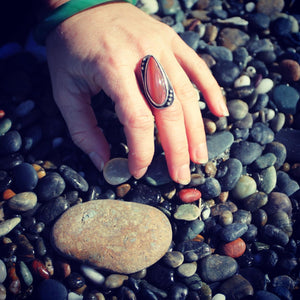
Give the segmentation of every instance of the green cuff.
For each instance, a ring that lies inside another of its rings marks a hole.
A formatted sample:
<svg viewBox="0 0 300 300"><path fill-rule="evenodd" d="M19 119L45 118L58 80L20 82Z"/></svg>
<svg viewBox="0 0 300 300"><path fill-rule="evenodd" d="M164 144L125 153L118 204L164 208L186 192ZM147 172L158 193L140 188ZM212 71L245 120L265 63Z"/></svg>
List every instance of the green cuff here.
<svg viewBox="0 0 300 300"><path fill-rule="evenodd" d="M78 13L82 11L97 5L109 2L113 2L113 0L69 0L69 1L58 7L35 28L34 35L35 40L40 44L44 45L48 35L54 28L65 20ZM124 1L136 5L137 0L123 0Z"/></svg>

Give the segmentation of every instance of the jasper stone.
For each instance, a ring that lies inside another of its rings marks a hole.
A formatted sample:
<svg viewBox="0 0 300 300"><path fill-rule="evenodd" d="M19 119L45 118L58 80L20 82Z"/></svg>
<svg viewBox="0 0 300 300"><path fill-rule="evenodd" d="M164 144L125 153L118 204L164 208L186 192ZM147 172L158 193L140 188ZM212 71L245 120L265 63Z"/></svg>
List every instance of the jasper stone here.
<svg viewBox="0 0 300 300"><path fill-rule="evenodd" d="M235 258L239 257L244 254L244 253L246 249L246 245L243 239L239 238L231 242L227 243L221 245L220 250L222 254Z"/></svg>
<svg viewBox="0 0 300 300"><path fill-rule="evenodd" d="M95 200L76 205L67 210L54 225L52 235L54 245L59 252L71 258L87 262L97 267L108 269L117 272L127 274L139 271L153 264L157 261L165 254L169 247L172 239L172 232L170 224L166 216L158 210L152 207L137 203L132 203L115 200Z"/></svg>

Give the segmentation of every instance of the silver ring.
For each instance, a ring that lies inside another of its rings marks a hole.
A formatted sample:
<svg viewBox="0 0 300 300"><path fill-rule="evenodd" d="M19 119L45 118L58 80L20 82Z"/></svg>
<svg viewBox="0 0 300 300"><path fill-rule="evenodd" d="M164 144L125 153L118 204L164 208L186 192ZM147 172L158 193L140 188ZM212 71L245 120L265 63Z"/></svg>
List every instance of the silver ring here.
<svg viewBox="0 0 300 300"><path fill-rule="evenodd" d="M165 108L173 104L174 98L174 91L172 86L168 78L166 73L161 65L154 56L150 55L146 55L143 59L141 63L141 71L144 90L144 94L149 104L155 108L160 109Z"/></svg>

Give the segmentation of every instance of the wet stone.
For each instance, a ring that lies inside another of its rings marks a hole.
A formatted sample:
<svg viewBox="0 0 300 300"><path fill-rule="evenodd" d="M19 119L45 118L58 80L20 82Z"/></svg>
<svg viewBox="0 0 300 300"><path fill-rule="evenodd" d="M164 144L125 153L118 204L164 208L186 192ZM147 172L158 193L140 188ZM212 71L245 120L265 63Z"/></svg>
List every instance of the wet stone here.
<svg viewBox="0 0 300 300"><path fill-rule="evenodd" d="M182 283L180 282L178 282L171 286L170 291L170 299L184 299L187 297L189 290L188 292L188 287Z"/></svg>
<svg viewBox="0 0 300 300"><path fill-rule="evenodd" d="M221 188L220 184L218 180L214 178L208 177L203 184L198 187L201 193L203 199L210 199L219 196L221 192Z"/></svg>
<svg viewBox="0 0 300 300"><path fill-rule="evenodd" d="M147 171L144 177L146 181L150 184L154 186L158 186L166 184L172 182L172 180L169 175L166 161L165 156L166 155L160 154L154 158L147 170Z"/></svg>
<svg viewBox="0 0 300 300"><path fill-rule="evenodd" d="M246 232L242 237L243 239L246 243L250 243L255 241L257 237L258 231L257 227L253 224L249 224L248 226L248 230Z"/></svg>
<svg viewBox="0 0 300 300"><path fill-rule="evenodd" d="M185 203L189 203L194 202L200 199L201 197L201 193L198 189L192 188L187 188L179 191L178 195L181 201Z"/></svg>
<svg viewBox="0 0 300 300"><path fill-rule="evenodd" d="M299 190L299 185L297 181L291 179L291 177L286 173L282 171L278 171L277 174L277 190L282 191L280 192L284 193L289 196L293 195L293 194Z"/></svg>
<svg viewBox="0 0 300 300"><path fill-rule="evenodd" d="M212 67L212 71L214 76L218 82L222 87L228 87L237 79L240 74L240 71L238 66L234 63L230 61L220 61Z"/></svg>
<svg viewBox="0 0 300 300"><path fill-rule="evenodd" d="M275 117L271 120L270 125L271 128L275 133L280 131L283 127L285 123L285 115L283 113L279 112L279 114L278 112L276 116L275 114Z"/></svg>
<svg viewBox="0 0 300 300"><path fill-rule="evenodd" d="M225 226L231 224L232 224L233 220L233 216L232 212L228 211L230 210L226 210L222 212L221 213L219 216L219 221L220 225Z"/></svg>
<svg viewBox="0 0 300 300"><path fill-rule="evenodd" d="M7 118L3 118L5 119L0 120L0 134L1 136L4 135L11 129L12 123L11 119Z"/></svg>
<svg viewBox="0 0 300 300"><path fill-rule="evenodd" d="M234 120L240 120L247 116L248 111L248 107L247 103L241 100L231 100L227 102L227 106L229 111L230 118L231 118Z"/></svg>
<svg viewBox="0 0 300 300"><path fill-rule="evenodd" d="M275 188L277 180L277 175L274 166L271 166L261 171L260 175L261 179L258 185L258 188L259 190L268 194Z"/></svg>
<svg viewBox="0 0 300 300"><path fill-rule="evenodd" d="M251 212L253 212L259 209L268 203L268 196L266 193L259 191L261 192L256 192L245 198L241 201L243 207L247 210Z"/></svg>
<svg viewBox="0 0 300 300"><path fill-rule="evenodd" d="M289 239L288 235L282 230L278 228L273 225L268 224L263 227L262 236L262 238L267 242L271 244L278 244L282 246L284 246L288 243Z"/></svg>
<svg viewBox="0 0 300 300"><path fill-rule="evenodd" d="M33 283L33 277L30 271L30 270L26 264L22 261L20 261L19 264L19 268L21 277L26 285L29 286Z"/></svg>
<svg viewBox="0 0 300 300"><path fill-rule="evenodd" d="M214 254L209 256L202 258L199 263L199 267L200 277L206 282L211 283L209 282L221 281L229 278L235 274L237 272L238 266L237 262L232 257Z"/></svg>
<svg viewBox="0 0 300 300"><path fill-rule="evenodd" d="M37 173L31 164L27 163L24 162L16 166L12 169L12 175L14 187L16 191L24 192L25 191L29 191L33 190L36 186L38 181L38 177Z"/></svg>
<svg viewBox="0 0 300 300"><path fill-rule="evenodd" d="M229 256L233 258L237 258L243 255L246 249L246 245L243 239L239 238L231 242L224 244L220 247L220 250L223 255L225 255Z"/></svg>
<svg viewBox="0 0 300 300"><path fill-rule="evenodd" d="M6 266L2 259L0 259L0 284L1 284L5 281L7 274Z"/></svg>
<svg viewBox="0 0 300 300"><path fill-rule="evenodd" d="M275 168L278 169L282 166L286 159L287 155L287 151L285 146L283 143L276 141L273 142L266 145L265 152L273 153L276 157L276 161L274 165Z"/></svg>
<svg viewBox="0 0 300 300"><path fill-rule="evenodd" d="M181 226L177 236L180 241L192 240L193 239L199 234L203 231L204 227L204 222L198 219L191 221Z"/></svg>
<svg viewBox="0 0 300 300"><path fill-rule="evenodd" d="M161 194L161 193L157 188L153 187L143 184L137 184L139 185L132 186L131 190L126 194L125 199L128 201L144 204L155 206L159 205L162 199Z"/></svg>
<svg viewBox="0 0 300 300"><path fill-rule="evenodd" d="M169 267L176 268L182 264L184 260L184 257L182 253L178 251L170 251L172 252L168 252L163 256L162 261Z"/></svg>
<svg viewBox="0 0 300 300"><path fill-rule="evenodd" d="M178 220L192 221L197 219L200 215L201 212L198 206L191 204L183 204L178 206L174 214L174 218Z"/></svg>
<svg viewBox="0 0 300 300"><path fill-rule="evenodd" d="M38 216L38 220L46 224L48 224L53 221L59 216L66 210L70 207L70 206L69 202L63 197L61 196L47 203L42 205L39 209Z"/></svg>
<svg viewBox="0 0 300 300"><path fill-rule="evenodd" d="M281 61L279 67L280 65L280 71L284 78L288 82L298 81L300 78L300 66L298 62L294 60L289 59L285 59Z"/></svg>
<svg viewBox="0 0 300 300"><path fill-rule="evenodd" d="M248 225L250 224L252 220L252 216L250 211L245 210L241 209L238 209L233 215L233 222L236 223L243 223Z"/></svg>
<svg viewBox="0 0 300 300"><path fill-rule="evenodd" d="M248 296L252 296L254 294L254 290L252 286L249 281L239 274L237 274L232 277L231 278L226 280L220 287L220 292L224 294L230 299L243 299Z"/></svg>
<svg viewBox="0 0 300 300"><path fill-rule="evenodd" d="M259 83L257 87L256 88L256 93L259 94L266 94L271 91L274 85L274 82L269 78L263 78Z"/></svg>
<svg viewBox="0 0 300 300"><path fill-rule="evenodd" d="M189 277L194 275L197 269L197 263L195 262L191 263L184 263L179 266L176 270L177 274L181 277Z"/></svg>
<svg viewBox="0 0 300 300"><path fill-rule="evenodd" d="M0 237L4 236L10 232L12 230L20 223L21 219L20 217L15 217L10 219L3 221L5 222L0 223Z"/></svg>
<svg viewBox="0 0 300 300"><path fill-rule="evenodd" d="M242 173L242 166L241 162L237 159L233 158L228 158L230 159L221 162L218 168L217 174L216 177L218 180L220 184L222 192L223 191L228 191L232 190L238 181Z"/></svg>
<svg viewBox="0 0 300 300"><path fill-rule="evenodd" d="M127 275L117 274L110 274L105 280L104 286L108 289L112 289L119 288L121 285L122 287L123 282L128 279L128 277Z"/></svg>
<svg viewBox="0 0 300 300"><path fill-rule="evenodd" d="M248 129L252 128L253 122L253 118L251 114L249 113L247 113L245 117L242 119L235 122L234 123L234 127L241 129Z"/></svg>
<svg viewBox="0 0 300 300"><path fill-rule="evenodd" d="M262 153L262 147L257 143L245 141L242 141L238 143L234 143L231 148L231 157L240 160L243 165L248 165L250 164L258 158Z"/></svg>
<svg viewBox="0 0 300 300"><path fill-rule="evenodd" d="M272 153L267 153L257 158L253 163L253 167L257 169L264 169L274 165L277 159L275 155Z"/></svg>
<svg viewBox="0 0 300 300"><path fill-rule="evenodd" d="M48 172L38 183L36 190L36 192L39 198L39 200L43 201L47 201L57 197L61 195L63 192L66 186L64 179L61 177L59 173L55 172Z"/></svg>
<svg viewBox="0 0 300 300"><path fill-rule="evenodd" d="M167 289L174 284L175 280L174 276L175 272L172 268L168 268L163 266L159 264L156 264L149 268L148 268L147 272L150 284L152 284L157 287L161 289Z"/></svg>
<svg viewBox="0 0 300 300"><path fill-rule="evenodd" d="M21 136L19 132L15 130L10 130L12 131L8 131L5 135L1 136L0 137L0 145L1 143L0 154L3 155L7 155L19 151L22 145L22 140Z"/></svg>
<svg viewBox="0 0 300 300"><path fill-rule="evenodd" d="M262 290L260 290L255 293L255 300L280 300L280 298L273 293L272 293L268 291Z"/></svg>
<svg viewBox="0 0 300 300"><path fill-rule="evenodd" d="M84 192L88 191L88 188L89 186L86 180L77 172L68 166L64 165L62 165L59 167L59 171L65 181L69 184L76 190Z"/></svg>
<svg viewBox="0 0 300 300"><path fill-rule="evenodd" d="M238 47L246 45L250 38L248 34L241 30L236 28L225 27L225 28L221 30L218 37L218 41L220 45L225 47L233 51Z"/></svg>
<svg viewBox="0 0 300 300"><path fill-rule="evenodd" d="M297 104L300 97L299 93L296 89L291 86L285 85L277 85L273 90L273 99L278 108L280 112L294 114L296 113Z"/></svg>
<svg viewBox="0 0 300 300"><path fill-rule="evenodd" d="M250 135L253 141L262 145L265 145L272 142L274 139L274 132L267 126L263 123L259 122L256 122L250 131Z"/></svg>
<svg viewBox="0 0 300 300"><path fill-rule="evenodd" d="M278 192L273 192L268 195L268 203L262 208L268 213L266 214L271 215L279 210L281 210L287 213L290 217L292 213L292 206L291 202L289 198L286 194Z"/></svg>
<svg viewBox="0 0 300 300"><path fill-rule="evenodd" d="M198 33L191 31L186 31L184 32L179 34L181 38L182 38L185 43L195 50L198 48L200 37Z"/></svg>
<svg viewBox="0 0 300 300"><path fill-rule="evenodd" d="M212 135L208 135L207 138L208 157L211 159L218 157L220 155L231 146L234 140L233 136L230 132L226 131L221 131L223 132L218 132Z"/></svg>
<svg viewBox="0 0 300 300"><path fill-rule="evenodd" d="M239 223L233 223L223 227L219 232L218 234L219 234L220 239L226 242L231 242L242 236L247 230L248 228L247 224Z"/></svg>
<svg viewBox="0 0 300 300"><path fill-rule="evenodd" d="M38 293L39 299L44 300L57 299L62 300L67 298L67 290L65 286L60 282L56 280L52 279L50 279L42 281L38 288Z"/></svg>
<svg viewBox="0 0 300 300"><path fill-rule="evenodd" d="M293 230L292 223L287 213L281 210L280 210L269 216L268 220L268 224L274 225L276 227L282 230L290 237L291 237Z"/></svg>
<svg viewBox="0 0 300 300"><path fill-rule="evenodd" d="M33 209L36 206L37 202L37 197L35 193L33 192L23 192L17 194L8 200L8 206L12 209L16 211L23 212Z"/></svg>
<svg viewBox="0 0 300 300"><path fill-rule="evenodd" d="M87 262L97 267L109 269L113 271L126 274L138 271L151 265L161 258L165 253L170 245L172 234L171 227L168 220L165 215L155 208L137 203L132 203L115 200L95 200L76 205L67 210L55 224L53 230L53 240L55 245L59 252L71 258ZM93 236L98 236L98 239L94 239ZM107 247L107 245L115 245L112 247ZM147 250L147 256L143 255ZM74 244L74 239L78 242ZM134 255L135 259L131 260Z"/></svg>
<svg viewBox="0 0 300 300"><path fill-rule="evenodd" d="M180 252L184 255L186 263L187 262L195 261L204 257L211 254L211 249L209 245L203 242L195 241L186 241L180 243L176 246L176 250ZM191 258L193 259L188 259Z"/></svg>
<svg viewBox="0 0 300 300"><path fill-rule="evenodd" d="M189 277L182 278L183 283L187 285L189 289L189 290L196 291L200 290L202 286L202 282L201 279L197 273L195 273L195 274Z"/></svg>
<svg viewBox="0 0 300 300"><path fill-rule="evenodd" d="M243 199L251 195L256 192L257 186L257 185L254 179L251 177L247 175L242 175L240 178L232 191L232 194L234 198L239 200L242 199Z"/></svg>
<svg viewBox="0 0 300 300"><path fill-rule="evenodd" d="M218 46L207 45L206 47L206 51L218 62L230 62L233 60L233 56L231 51L227 48L226 47Z"/></svg>

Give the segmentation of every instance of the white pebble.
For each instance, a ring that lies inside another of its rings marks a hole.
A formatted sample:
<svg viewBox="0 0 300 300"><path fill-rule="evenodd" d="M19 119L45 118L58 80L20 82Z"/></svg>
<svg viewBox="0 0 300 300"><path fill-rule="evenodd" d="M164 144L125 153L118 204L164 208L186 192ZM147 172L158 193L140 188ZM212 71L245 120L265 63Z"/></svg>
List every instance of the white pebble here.
<svg viewBox="0 0 300 300"><path fill-rule="evenodd" d="M253 78L256 74L256 70L253 66L249 66L248 68L247 66L246 72L249 76L249 77Z"/></svg>
<svg viewBox="0 0 300 300"><path fill-rule="evenodd" d="M100 273L93 268L87 265L82 264L80 268L82 272L89 280L98 285L100 285L104 283L105 281L105 277Z"/></svg>
<svg viewBox="0 0 300 300"><path fill-rule="evenodd" d="M268 121L272 120L275 116L275 111L272 109L265 109L265 115L266 121Z"/></svg>
<svg viewBox="0 0 300 300"><path fill-rule="evenodd" d="M247 75L242 75L236 79L234 83L234 87L236 88L240 87L249 86L251 84L251 80L249 76Z"/></svg>
<svg viewBox="0 0 300 300"><path fill-rule="evenodd" d="M83 295L80 295L74 292L70 292L68 295L68 300L81 300L83 299Z"/></svg>
<svg viewBox="0 0 300 300"><path fill-rule="evenodd" d="M223 294L218 293L217 295L216 293L212 299L213 300L225 300L226 298L227 297Z"/></svg>
<svg viewBox="0 0 300 300"><path fill-rule="evenodd" d="M257 94L263 94L267 93L273 88L274 84L274 82L269 78L263 78L259 84L256 89Z"/></svg>
<svg viewBox="0 0 300 300"><path fill-rule="evenodd" d="M253 2L248 2L245 6L245 10L250 13L251 12L253 12L255 8L255 3Z"/></svg>
<svg viewBox="0 0 300 300"><path fill-rule="evenodd" d="M199 106L200 110L204 110L206 107L206 103L202 101L197 102L199 103Z"/></svg>
<svg viewBox="0 0 300 300"><path fill-rule="evenodd" d="M159 10L159 6L157 1L155 0L140 0L141 7L139 8L148 14L155 14Z"/></svg>

